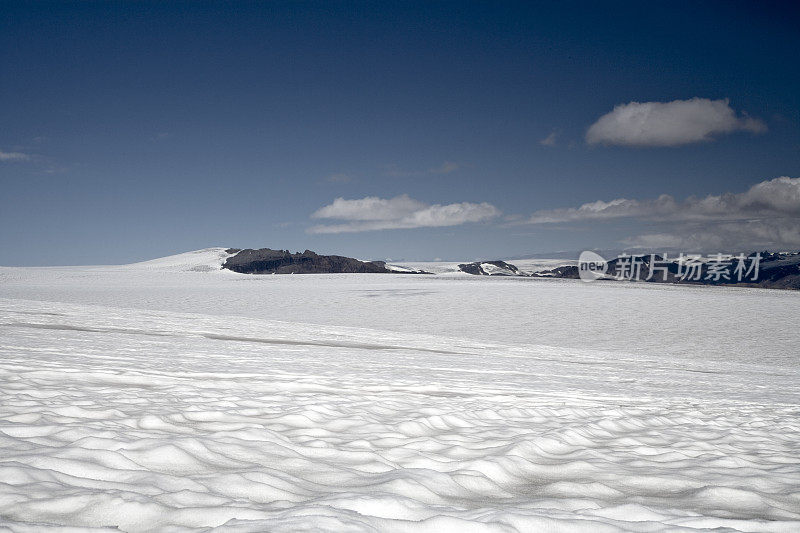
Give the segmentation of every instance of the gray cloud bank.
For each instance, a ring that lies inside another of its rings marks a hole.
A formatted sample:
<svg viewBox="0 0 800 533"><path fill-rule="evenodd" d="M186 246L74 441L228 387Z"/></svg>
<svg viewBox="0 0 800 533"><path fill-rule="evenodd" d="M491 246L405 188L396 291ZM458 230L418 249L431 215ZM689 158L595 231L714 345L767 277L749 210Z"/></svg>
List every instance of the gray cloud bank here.
<svg viewBox="0 0 800 533"><path fill-rule="evenodd" d="M720 195L710 195L703 198L690 197L683 201L678 201L670 195L662 195L655 199L646 199L642 200L621 198L608 201L599 200L576 207L535 211L527 222L533 224L554 223L634 217L664 220L732 220L771 216L782 217L800 217L800 178L780 177L770 180L761 182L742 193L728 193Z"/></svg>
<svg viewBox="0 0 800 533"><path fill-rule="evenodd" d="M690 197L682 202L667 194L654 199L632 199L620 198L609 201L600 200L575 207L536 211L525 222L529 224L551 224L593 221L607 221L628 218L657 223L669 223L669 231L650 233L627 238L622 242L631 246L650 248L666 247L671 248L687 247L696 249L758 247L800 247L800 178L780 177L758 183L741 193L728 193L703 197Z"/></svg>

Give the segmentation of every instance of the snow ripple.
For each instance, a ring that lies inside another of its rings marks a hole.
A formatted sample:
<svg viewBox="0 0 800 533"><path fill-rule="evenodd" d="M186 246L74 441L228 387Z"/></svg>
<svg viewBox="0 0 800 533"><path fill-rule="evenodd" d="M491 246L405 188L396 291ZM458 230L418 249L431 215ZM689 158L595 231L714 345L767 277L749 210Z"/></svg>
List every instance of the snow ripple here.
<svg viewBox="0 0 800 533"><path fill-rule="evenodd" d="M131 531L448 531L505 532L524 531L673 532L717 528L721 531L800 531L799 389L797 368L675 360L532 346L507 345L352 328L0 299L0 531L85 531L90 528Z"/></svg>

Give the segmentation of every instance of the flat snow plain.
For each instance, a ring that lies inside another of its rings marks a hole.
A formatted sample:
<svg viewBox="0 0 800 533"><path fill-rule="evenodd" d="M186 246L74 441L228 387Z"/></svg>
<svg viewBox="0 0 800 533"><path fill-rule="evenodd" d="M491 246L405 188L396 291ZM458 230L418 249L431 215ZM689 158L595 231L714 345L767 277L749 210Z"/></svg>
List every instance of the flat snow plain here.
<svg viewBox="0 0 800 533"><path fill-rule="evenodd" d="M217 270L226 253L214 249L120 267L0 268L0 531L111 531L552 532L800 531L800 293L767 290L475 277L441 270L439 275L354 275L250 276Z"/></svg>

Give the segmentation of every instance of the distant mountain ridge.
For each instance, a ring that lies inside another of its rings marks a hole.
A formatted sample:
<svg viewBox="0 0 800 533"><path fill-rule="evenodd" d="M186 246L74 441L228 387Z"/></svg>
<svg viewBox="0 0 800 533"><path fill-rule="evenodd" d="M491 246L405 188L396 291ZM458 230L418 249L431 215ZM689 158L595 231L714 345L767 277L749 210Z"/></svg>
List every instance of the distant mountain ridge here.
<svg viewBox="0 0 800 533"><path fill-rule="evenodd" d="M448 270L437 270L434 263L426 264L390 265L383 261L366 261L338 255L321 255L309 250L293 253L287 250L222 248L211 248L134 264L136 268L179 270L206 272L219 269L246 274L382 273L407 274L432 274L428 270L446 275L458 274L499 277L529 277L543 279L580 279L580 267L572 261L551 260L537 264L528 260L522 260L516 265L509 261L485 260L468 263L453 263ZM627 259L616 258L609 260L602 281L620 281L614 274L626 267L620 262L634 260L638 269L636 278L626 280L656 283L750 287L800 290L800 252L759 252L758 276L754 280L751 276L722 278L711 275L709 258L700 263L696 276L681 276L687 267L674 258L667 260L658 255L626 255ZM756 254L749 254L748 261L752 260ZM654 256L657 265L651 265ZM651 269L656 269L651 277Z"/></svg>
<svg viewBox="0 0 800 533"><path fill-rule="evenodd" d="M600 279L607 281L619 281L613 274L626 269L636 268L636 278L625 281L639 281L651 283L659 283L757 287L761 288L800 289L800 252L758 252L758 270L754 280L752 276L739 277L732 274L733 264L727 277L714 275L710 261L706 260L698 264L692 276L681 275L688 268L675 259L669 260L659 255L642 254L619 256L607 261L607 274ZM580 279L579 265L564 265L532 272L525 273L515 265L507 261L480 261L457 265L460 271L468 274L490 276L512 276L565 279ZM746 256L748 266L755 260L756 253ZM630 278L634 277L633 272L629 272ZM654 259L657 263L650 265Z"/></svg>
<svg viewBox="0 0 800 533"><path fill-rule="evenodd" d="M688 268L675 259L669 260L657 255L629 255L624 259L628 262L623 266L620 256L608 261L607 275L600 279L614 281L613 273L625 268L631 269L631 261L635 261L638 266L638 281L653 283L667 283L730 286L744 286L764 288L793 289L800 289L800 252L784 252L778 253L765 251L758 253L758 272L756 277L744 276L740 279L729 274L729 278L714 276L710 269L711 262L706 261L698 265L696 276L683 278L680 273ZM568 279L576 279L580 277L579 267L574 265L558 267L533 274L534 277L542 277ZM754 260L756 253L747 255L748 264ZM650 265L654 259L657 263Z"/></svg>

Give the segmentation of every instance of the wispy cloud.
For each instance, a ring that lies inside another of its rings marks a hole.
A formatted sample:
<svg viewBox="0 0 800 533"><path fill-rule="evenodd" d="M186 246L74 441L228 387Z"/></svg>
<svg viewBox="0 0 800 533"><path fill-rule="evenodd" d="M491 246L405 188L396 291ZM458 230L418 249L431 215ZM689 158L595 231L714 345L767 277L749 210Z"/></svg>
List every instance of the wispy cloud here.
<svg viewBox="0 0 800 533"><path fill-rule="evenodd" d="M31 156L27 154L19 152L8 152L0 151L0 161L5 162L13 162L26 161L31 159Z"/></svg>
<svg viewBox="0 0 800 533"><path fill-rule="evenodd" d="M728 99L713 100L702 98L694 98L687 100L677 100L669 102L632 102L616 106L612 111L599 118L587 131L586 140L590 144L641 146L676 146L712 140L717 135L741 131L747 131L756 134L767 132L767 125L762 121L744 114L740 116L730 107Z"/></svg>
<svg viewBox="0 0 800 533"><path fill-rule="evenodd" d="M550 147L555 146L558 134L555 130L547 136L539 141L539 145Z"/></svg>
<svg viewBox="0 0 800 533"><path fill-rule="evenodd" d="M496 207L488 203L472 203L466 202L443 205L439 204L428 204L412 198L406 194L388 199L369 197L350 200L338 197L331 203L314 212L311 217L317 219L329 219L341 221L340 223L315 225L306 231L314 234L357 232L393 229L408 229L413 228L454 226L472 222L482 222L498 216L500 212Z"/></svg>
<svg viewBox="0 0 800 533"><path fill-rule="evenodd" d="M325 180L330 183L339 183L343 184L352 182L352 177L347 174L343 173L337 173L328 176Z"/></svg>
<svg viewBox="0 0 800 533"><path fill-rule="evenodd" d="M800 178L780 177L758 183L741 193L728 193L697 198L693 197L680 201L666 194L653 199L632 199L620 198L608 201L599 200L575 207L535 211L523 224L559 224L591 221L596 222L629 218L654 224L669 223L669 230L639 235L625 239L625 245L646 247L690 247L717 248L734 246L800 247Z"/></svg>
<svg viewBox="0 0 800 533"><path fill-rule="evenodd" d="M386 167L384 174L391 177L417 177L435 175L446 175L458 170L462 167L457 163L449 161L445 161L441 164L424 170L405 170L393 164Z"/></svg>
<svg viewBox="0 0 800 533"><path fill-rule="evenodd" d="M446 161L439 165L431 168L427 171L432 174L448 174L456 171L460 169L460 165L454 162Z"/></svg>

